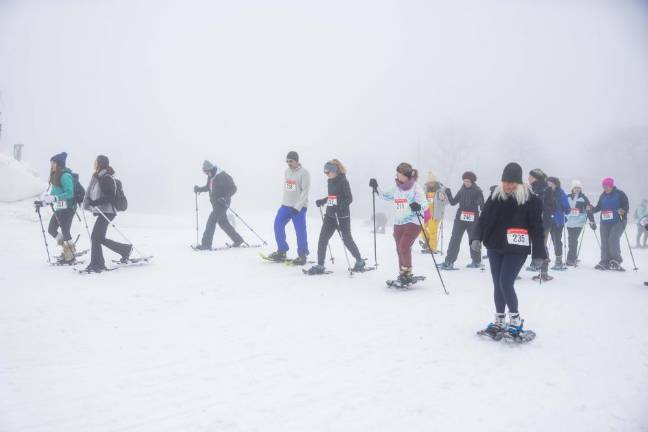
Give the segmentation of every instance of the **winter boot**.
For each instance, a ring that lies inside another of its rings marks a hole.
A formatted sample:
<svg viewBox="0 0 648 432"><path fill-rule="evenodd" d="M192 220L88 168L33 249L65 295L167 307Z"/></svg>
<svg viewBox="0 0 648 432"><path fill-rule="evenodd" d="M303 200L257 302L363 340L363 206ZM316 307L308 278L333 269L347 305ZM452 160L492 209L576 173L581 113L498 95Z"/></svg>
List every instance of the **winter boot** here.
<svg viewBox="0 0 648 432"><path fill-rule="evenodd" d="M207 245L201 244L194 247L196 248L194 249L199 250L211 250L211 245Z"/></svg>
<svg viewBox="0 0 648 432"><path fill-rule="evenodd" d="M284 251L278 251L271 253L268 257L268 259L274 261L281 262L286 260L286 252Z"/></svg>
<svg viewBox="0 0 648 432"><path fill-rule="evenodd" d="M595 269L600 270L609 270L609 265L608 263L604 261L600 261L595 267Z"/></svg>
<svg viewBox="0 0 648 432"><path fill-rule="evenodd" d="M444 262L440 264L439 268L443 270L453 270L454 268L454 267L453 263L451 263L444 261Z"/></svg>
<svg viewBox="0 0 648 432"><path fill-rule="evenodd" d="M487 335L496 340L502 339L503 334L507 327L505 317L506 319L506 313L496 313L494 321L487 326L483 333Z"/></svg>
<svg viewBox="0 0 648 432"><path fill-rule="evenodd" d="M466 268L481 268L481 263L479 262L474 262L474 261L467 265L466 264Z"/></svg>
<svg viewBox="0 0 648 432"><path fill-rule="evenodd" d="M509 313L509 323L507 329L508 333L513 337L518 337L523 331L523 324L524 320L522 320L519 313Z"/></svg>
<svg viewBox="0 0 648 432"><path fill-rule="evenodd" d="M104 266L100 266L92 264L90 264L85 268L84 272L89 273L99 273L106 270L108 269Z"/></svg>
<svg viewBox="0 0 648 432"><path fill-rule="evenodd" d="M361 272L365 270L366 264L364 260L362 259L358 259L360 260L356 260L356 262L354 266L351 270L354 272Z"/></svg>
<svg viewBox="0 0 648 432"><path fill-rule="evenodd" d="M620 264L618 261L614 260L610 260L609 266L609 270L624 272L625 270Z"/></svg>
<svg viewBox="0 0 648 432"><path fill-rule="evenodd" d="M307 259L306 255L300 255L299 257L293 260L292 259L292 264L298 266L302 266L306 264L307 263Z"/></svg>
<svg viewBox="0 0 648 432"><path fill-rule="evenodd" d="M402 285L407 285L411 284L413 280L413 276L411 267L401 267L401 269L399 275L397 279Z"/></svg>
<svg viewBox="0 0 648 432"><path fill-rule="evenodd" d="M317 275L324 274L325 270L325 267L322 265L317 264L315 265L314 265L306 272L310 275Z"/></svg>
<svg viewBox="0 0 648 432"><path fill-rule="evenodd" d="M65 241L62 246L63 248L63 261L68 262L68 263L74 261L75 257L75 247L73 242L69 241Z"/></svg>
<svg viewBox="0 0 648 432"><path fill-rule="evenodd" d="M242 240L238 240L234 242L229 246L233 248L238 248L242 246L244 243L244 241Z"/></svg>
<svg viewBox="0 0 648 432"><path fill-rule="evenodd" d="M576 267L577 265L577 263L573 260L567 259L565 263L566 265L567 266L572 267Z"/></svg>
<svg viewBox="0 0 648 432"><path fill-rule="evenodd" d="M128 263L129 259L130 259L130 255L133 249L133 245L129 245L129 248L127 252L121 256L120 263L124 263L124 264Z"/></svg>

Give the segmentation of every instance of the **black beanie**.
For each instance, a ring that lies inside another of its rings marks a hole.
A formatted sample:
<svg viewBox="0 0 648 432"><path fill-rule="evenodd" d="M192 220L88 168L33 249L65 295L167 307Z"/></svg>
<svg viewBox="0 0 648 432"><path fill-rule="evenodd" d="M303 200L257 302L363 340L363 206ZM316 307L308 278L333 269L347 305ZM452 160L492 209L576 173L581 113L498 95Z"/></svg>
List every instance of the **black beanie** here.
<svg viewBox="0 0 648 432"><path fill-rule="evenodd" d="M297 152L295 151L289 151L286 157L287 160L293 160L298 162L299 160L299 156Z"/></svg>
<svg viewBox="0 0 648 432"><path fill-rule="evenodd" d="M521 166L514 162L510 162L512 163L507 164L503 171L502 178L502 182L511 182L521 184L523 183L522 178L522 173L523 171Z"/></svg>
<svg viewBox="0 0 648 432"><path fill-rule="evenodd" d="M473 172L469 171L465 171L462 176L462 180L467 180L465 179L471 180L472 183L476 183L477 179L476 175Z"/></svg>
<svg viewBox="0 0 648 432"><path fill-rule="evenodd" d="M98 155L96 161L97 159L98 166L101 168L108 168L109 166L109 160L107 156L103 155Z"/></svg>

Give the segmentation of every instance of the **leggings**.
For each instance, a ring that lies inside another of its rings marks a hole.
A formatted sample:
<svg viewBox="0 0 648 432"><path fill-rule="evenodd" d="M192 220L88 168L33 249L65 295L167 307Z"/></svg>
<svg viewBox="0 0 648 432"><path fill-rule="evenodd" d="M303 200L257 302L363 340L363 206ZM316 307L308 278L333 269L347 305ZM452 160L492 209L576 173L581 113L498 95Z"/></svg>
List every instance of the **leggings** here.
<svg viewBox="0 0 648 432"><path fill-rule="evenodd" d="M494 250L488 250L488 254L493 282L494 288L494 300L497 313L505 313L505 307L508 306L509 313L518 313L518 299L515 290L514 283L523 265L527 258L525 254L518 254L504 253Z"/></svg>
<svg viewBox="0 0 648 432"><path fill-rule="evenodd" d="M318 255L318 264L323 266L325 261L328 242L335 232L338 226L338 220L339 222L339 227L345 247L350 251L352 255L357 261L361 260L361 256L357 246L352 238L350 226L350 218L348 217L335 219L331 217L327 216L324 219L322 228L320 232L317 255Z"/></svg>
<svg viewBox="0 0 648 432"><path fill-rule="evenodd" d="M60 227L63 237L63 241L69 241L72 239L70 231L75 212L73 209L65 209L56 211L52 216L49 223L48 230L49 234L55 239L58 233L58 228Z"/></svg>
<svg viewBox="0 0 648 432"><path fill-rule="evenodd" d="M421 229L418 224L410 223L402 225L394 225L394 234L399 261L399 268L412 268L412 259L411 248L420 233Z"/></svg>

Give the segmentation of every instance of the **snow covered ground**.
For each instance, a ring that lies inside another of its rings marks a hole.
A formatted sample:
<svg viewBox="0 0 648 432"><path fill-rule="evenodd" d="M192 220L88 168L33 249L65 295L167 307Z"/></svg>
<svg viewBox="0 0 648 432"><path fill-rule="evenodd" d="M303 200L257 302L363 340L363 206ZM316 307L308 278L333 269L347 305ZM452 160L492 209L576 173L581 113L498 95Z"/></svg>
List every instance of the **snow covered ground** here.
<svg viewBox="0 0 648 432"><path fill-rule="evenodd" d="M68 268L53 268L46 263L40 227L29 203L0 204L3 247L0 251L0 432L232 431L648 431L648 289L648 250L634 250L640 269L634 273L625 247L627 274L595 272L597 246L590 230L584 240L583 267L558 274L553 282L539 286L526 272L518 287L522 315L539 336L530 345L514 346L478 339L474 334L492 318L492 296L489 271L467 270L443 273L452 295L444 296L428 255L415 254L415 271L429 278L410 292L386 289L384 282L398 271L390 235L379 236L379 270L349 278L338 237L333 237L334 275L307 278L299 269L260 261L255 250L196 253L187 246L195 240L192 214L177 216L122 214L116 221L143 252L156 255L152 265L81 277ZM353 231L364 255L373 259L372 235L357 219ZM272 213L246 215L263 236L271 240ZM313 255L320 224L312 211L309 234ZM469 258L464 245L458 264L465 265ZM223 233L217 229L216 243L224 243ZM84 234L82 226L75 222L73 232ZM255 238L239 225L247 241ZM87 236L82 235L80 245L88 246ZM446 244L451 227L446 223ZM119 239L112 228L108 236Z"/></svg>

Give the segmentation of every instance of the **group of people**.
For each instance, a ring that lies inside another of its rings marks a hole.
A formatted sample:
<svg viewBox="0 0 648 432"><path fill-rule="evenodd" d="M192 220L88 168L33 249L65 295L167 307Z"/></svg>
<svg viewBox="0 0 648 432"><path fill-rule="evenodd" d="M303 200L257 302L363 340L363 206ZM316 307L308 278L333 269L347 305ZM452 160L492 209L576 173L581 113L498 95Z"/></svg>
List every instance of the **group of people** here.
<svg viewBox="0 0 648 432"><path fill-rule="evenodd" d="M49 188L35 203L36 209L40 212L41 207L50 206L53 211L48 228L48 232L62 249L62 253L58 260L58 264L72 265L76 263L77 251L71 233L71 225L79 207L84 211L89 210L96 218L91 235L91 261L84 271L89 272L100 272L106 269L102 246L106 247L120 255L120 261L128 262L133 246L129 244L120 243L106 238L107 230L109 225L117 215L115 203L118 190L118 181L114 178L115 171L110 165L109 158L101 154L95 159L93 167L93 174L86 189L78 182L78 177L66 164L68 154L63 152L53 156L50 161Z"/></svg>

